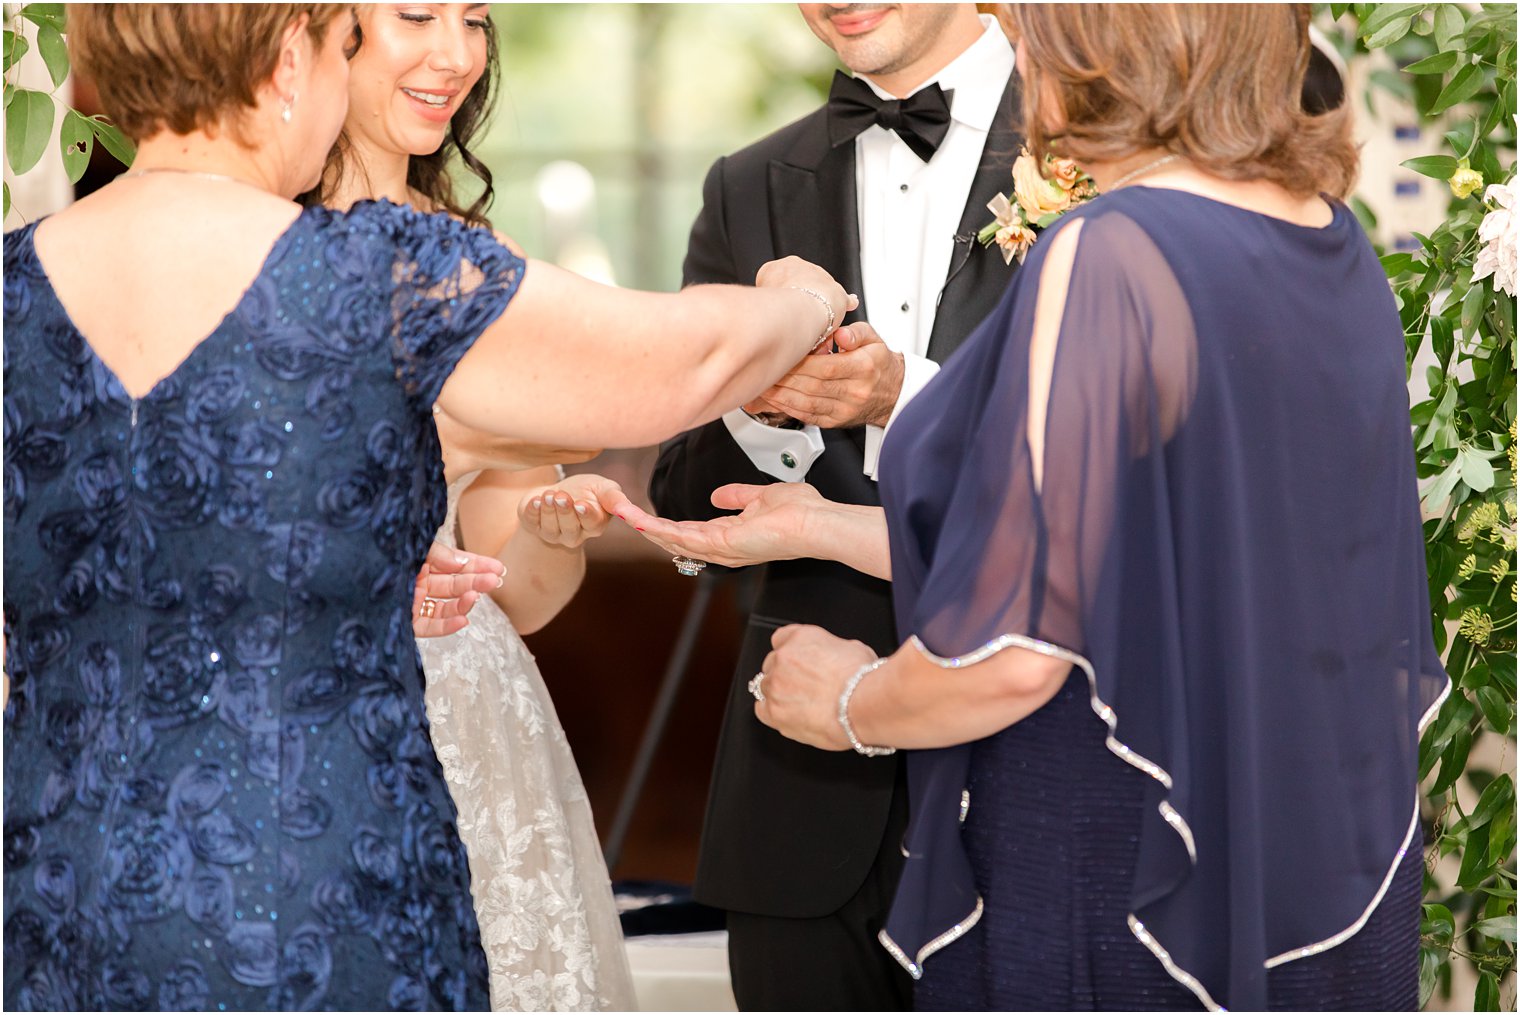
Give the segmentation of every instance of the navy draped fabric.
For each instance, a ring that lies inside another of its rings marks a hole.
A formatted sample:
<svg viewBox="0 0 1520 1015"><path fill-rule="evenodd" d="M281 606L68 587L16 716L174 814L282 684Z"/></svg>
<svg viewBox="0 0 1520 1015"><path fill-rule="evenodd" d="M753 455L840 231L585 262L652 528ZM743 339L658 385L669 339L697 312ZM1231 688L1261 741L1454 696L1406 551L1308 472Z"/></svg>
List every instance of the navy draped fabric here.
<svg viewBox="0 0 1520 1015"><path fill-rule="evenodd" d="M1122 879L1120 926L1202 1004L1266 1009L1269 972L1349 939L1391 891L1407 849L1417 850L1416 769L1419 728L1449 686L1432 643L1399 320L1380 263L1351 213L1335 202L1330 225L1312 229L1189 193L1141 186L1121 189L1067 215L1039 241L1002 303L891 428L884 451L881 486L889 523L898 629L950 666L1016 646L1073 660L1091 715L1071 732L1103 746L1113 764L1083 769L1115 794L1092 828L1068 824L1065 842L1073 851L1090 836L1133 835L1133 855L1103 876ZM1004 848L967 852L963 793L991 765L1023 763L984 742L909 756L912 815L905 871L884 939L920 974L981 919L999 925L1037 896L983 897L992 865L1011 861L1035 830L1009 824ZM1057 234L1081 229L1053 362L1030 364L1038 281ZM1026 438L1031 396L1047 396L1041 481ZM969 795L970 814L1015 805L997 791ZM1094 940L1072 942L1102 964Z"/></svg>
<svg viewBox="0 0 1520 1015"><path fill-rule="evenodd" d="M515 294L524 264L484 231L380 201L343 214L307 208L280 238L234 310L148 395L133 401L70 320L34 251L34 225L5 236L4 611L10 693L4 716L4 997L6 1009L484 1009L488 979L454 809L427 731L421 673L410 623L413 580L446 507L431 406L456 363Z"/></svg>

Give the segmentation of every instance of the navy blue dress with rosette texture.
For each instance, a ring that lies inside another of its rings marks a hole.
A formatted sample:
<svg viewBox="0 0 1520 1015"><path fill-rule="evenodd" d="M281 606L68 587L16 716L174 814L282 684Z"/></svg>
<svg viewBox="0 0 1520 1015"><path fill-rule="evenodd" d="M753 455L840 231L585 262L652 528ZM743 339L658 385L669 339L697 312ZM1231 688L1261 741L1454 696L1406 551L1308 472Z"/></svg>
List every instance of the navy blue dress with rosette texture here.
<svg viewBox="0 0 1520 1015"><path fill-rule="evenodd" d="M6 1009L484 1009L487 979L454 808L430 742L410 611L413 579L445 511L445 492L430 408L454 365L515 294L525 265L484 231L380 201L344 213L306 209L279 239L241 301L171 374L134 402L69 319L33 249L34 224L4 238L4 615L10 688L4 742L4 999Z"/></svg>

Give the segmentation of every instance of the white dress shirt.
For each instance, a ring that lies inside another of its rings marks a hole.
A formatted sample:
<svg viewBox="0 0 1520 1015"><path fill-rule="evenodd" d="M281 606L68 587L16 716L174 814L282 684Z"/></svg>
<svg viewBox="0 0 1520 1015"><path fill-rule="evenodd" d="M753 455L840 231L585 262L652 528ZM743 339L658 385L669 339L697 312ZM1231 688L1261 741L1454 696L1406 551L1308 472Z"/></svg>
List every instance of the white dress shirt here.
<svg viewBox="0 0 1520 1015"><path fill-rule="evenodd" d="M951 123L943 142L928 163L924 162L893 132L874 124L855 138L857 211L863 300L872 325L891 349L904 355L904 381L887 426L940 369L926 354L937 308L955 248L954 238L993 122L1014 63L1013 49L993 16L981 15L983 35L921 88L935 84L952 93L950 105ZM758 469L782 481L801 481L825 448L817 425L791 431L763 425L738 409L722 417L729 431ZM885 427L866 426L865 473L874 480ZM861 78L883 99L895 98L867 78Z"/></svg>

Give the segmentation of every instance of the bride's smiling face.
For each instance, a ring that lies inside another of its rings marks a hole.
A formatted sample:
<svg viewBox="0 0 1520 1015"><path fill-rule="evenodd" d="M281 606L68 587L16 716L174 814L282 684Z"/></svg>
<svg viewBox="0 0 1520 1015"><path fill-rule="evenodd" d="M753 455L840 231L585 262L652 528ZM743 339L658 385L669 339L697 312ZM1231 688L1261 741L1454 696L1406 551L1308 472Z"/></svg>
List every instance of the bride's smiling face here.
<svg viewBox="0 0 1520 1015"><path fill-rule="evenodd" d="M487 68L488 4L376 4L365 7L358 18L363 40L350 66L350 103L345 128L352 140L369 143L400 154L425 156L440 148L451 120Z"/></svg>

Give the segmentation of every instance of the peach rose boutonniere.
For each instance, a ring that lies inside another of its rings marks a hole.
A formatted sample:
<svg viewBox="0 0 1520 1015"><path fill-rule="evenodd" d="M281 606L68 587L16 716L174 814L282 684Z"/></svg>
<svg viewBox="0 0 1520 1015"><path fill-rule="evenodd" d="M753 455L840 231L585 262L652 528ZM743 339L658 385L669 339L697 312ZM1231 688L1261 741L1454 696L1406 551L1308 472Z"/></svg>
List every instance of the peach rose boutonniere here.
<svg viewBox="0 0 1520 1015"><path fill-rule="evenodd" d="M1013 189L1010 195L999 195L987 204L995 219L979 231L976 239L985 246L997 245L1007 264L1016 259L1022 264L1028 251L1040 232L1067 211L1097 195L1096 185L1072 160L1047 157L1043 170L1026 148L1012 167Z"/></svg>

